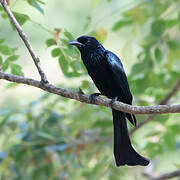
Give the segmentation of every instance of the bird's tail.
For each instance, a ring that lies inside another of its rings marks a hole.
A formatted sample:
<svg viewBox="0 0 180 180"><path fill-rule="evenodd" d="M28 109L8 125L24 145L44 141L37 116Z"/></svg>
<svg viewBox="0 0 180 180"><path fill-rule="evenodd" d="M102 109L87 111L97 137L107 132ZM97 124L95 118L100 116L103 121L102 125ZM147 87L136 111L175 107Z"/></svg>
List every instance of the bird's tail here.
<svg viewBox="0 0 180 180"><path fill-rule="evenodd" d="M127 165L131 166L140 165L145 166L149 164L149 160L143 157L136 152L132 146L130 140L127 127L126 118L125 113L112 109L113 118L114 130L114 154L117 167L118 166Z"/></svg>

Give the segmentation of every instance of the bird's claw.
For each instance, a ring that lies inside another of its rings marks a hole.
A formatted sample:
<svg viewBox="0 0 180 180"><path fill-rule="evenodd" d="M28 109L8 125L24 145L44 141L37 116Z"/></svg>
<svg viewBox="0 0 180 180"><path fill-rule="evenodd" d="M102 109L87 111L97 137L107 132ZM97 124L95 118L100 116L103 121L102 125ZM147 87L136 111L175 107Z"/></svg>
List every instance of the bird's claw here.
<svg viewBox="0 0 180 180"><path fill-rule="evenodd" d="M100 95L102 94L100 93L93 93L92 95L91 93L89 97L90 103L94 103L95 101L95 97L99 96Z"/></svg>
<svg viewBox="0 0 180 180"><path fill-rule="evenodd" d="M116 100L117 102L118 96L117 96L115 97L111 100L109 104L111 108L112 108L115 102Z"/></svg>

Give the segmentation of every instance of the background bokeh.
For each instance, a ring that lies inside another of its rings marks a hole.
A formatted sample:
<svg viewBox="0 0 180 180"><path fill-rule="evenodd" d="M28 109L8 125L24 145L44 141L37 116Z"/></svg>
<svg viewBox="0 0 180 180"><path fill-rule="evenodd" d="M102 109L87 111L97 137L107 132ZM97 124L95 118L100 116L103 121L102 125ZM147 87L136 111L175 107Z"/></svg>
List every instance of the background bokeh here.
<svg viewBox="0 0 180 180"><path fill-rule="evenodd" d="M64 87L78 91L78 87L89 94L97 91L83 66L79 52L73 47L68 46L69 41L86 34L94 36L102 43L105 48L114 52L120 57L124 66L134 98L133 105L155 105L165 98L175 85L180 75L180 0L85 0L50 0L10 0L10 8L28 36L32 45L40 58L42 67L50 82L60 87ZM104 180L131 179L148 179L142 174L144 167L115 167L113 152L113 134L111 110L102 106L89 105L44 92L36 88L0 80L0 179L5 180L55 179L67 180L89 180L100 179ZM166 115L158 115L136 131L131 136L132 142L137 151L150 159L154 167L150 174L157 175L180 169L180 114L168 114ZM9 20L6 14L0 5L0 67L2 71L35 79L40 79L38 73L28 52ZM169 104L180 104L180 93L178 92L170 99ZM147 115L137 115L138 124L146 119ZM129 129L134 128L129 124Z"/></svg>

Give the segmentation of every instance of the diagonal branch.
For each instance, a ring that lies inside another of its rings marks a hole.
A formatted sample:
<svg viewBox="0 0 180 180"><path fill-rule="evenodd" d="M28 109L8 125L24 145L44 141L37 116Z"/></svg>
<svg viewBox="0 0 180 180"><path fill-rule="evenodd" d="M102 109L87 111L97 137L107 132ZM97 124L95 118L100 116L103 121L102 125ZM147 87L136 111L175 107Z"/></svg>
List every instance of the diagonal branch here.
<svg viewBox="0 0 180 180"><path fill-rule="evenodd" d="M161 101L159 104L159 105L163 105L167 104L172 97L177 93L180 88L180 77L179 77L175 85L172 90L168 93L166 97L162 100ZM132 134L140 128L152 120L158 115L156 114L152 114L154 115L149 115L147 118L137 125L137 127L132 129L130 132L130 134Z"/></svg>
<svg viewBox="0 0 180 180"><path fill-rule="evenodd" d="M59 88L53 85L48 83L44 84L39 81L19 76L6 73L0 71L0 79L4 79L8 81L25 84L36 87L48 92L62 96L67 98L74 99L78 101L90 104L93 104L109 107L110 107L110 102L111 100L107 98L97 97L94 98L94 103L91 102L90 100L90 96L78 91L78 92L71 91L64 88ZM180 113L180 104L178 105L166 105L146 106L133 106L116 101L113 106L114 109L125 112L133 114L153 114L172 113Z"/></svg>
<svg viewBox="0 0 180 180"><path fill-rule="evenodd" d="M178 170L171 172L162 174L155 177L151 178L151 180L164 180L176 177L180 177L180 170Z"/></svg>
<svg viewBox="0 0 180 180"><path fill-rule="evenodd" d="M18 31L19 35L25 44L25 45L27 48L35 64L35 66L36 66L41 77L41 82L44 83L48 83L47 79L45 74L41 68L40 61L34 50L29 41L27 36L24 32L22 28L17 21L7 4L6 0L0 0L0 2L4 9L7 14L11 20L17 31Z"/></svg>
<svg viewBox="0 0 180 180"><path fill-rule="evenodd" d="M167 96L158 104L163 105L167 104L170 99L177 93L180 88L180 77L179 77L174 87L173 88L167 95Z"/></svg>
<svg viewBox="0 0 180 180"><path fill-rule="evenodd" d="M177 170L170 172L158 175L159 176L155 176L147 173L143 173L144 177L145 176L150 180L164 180L176 177L180 177L180 170Z"/></svg>
<svg viewBox="0 0 180 180"><path fill-rule="evenodd" d="M143 175L149 179L150 180L163 180L170 179L176 177L180 177L180 170L176 170L171 172L161 174L159 175L154 176L156 175L152 175L152 172L143 172Z"/></svg>
<svg viewBox="0 0 180 180"><path fill-rule="evenodd" d="M154 175L155 173L153 172L156 166L159 161L159 157L156 156L149 165L145 167L142 173L142 175L146 177L150 180L164 180L176 177L180 177L180 169L170 172L166 173L163 173L158 175Z"/></svg>

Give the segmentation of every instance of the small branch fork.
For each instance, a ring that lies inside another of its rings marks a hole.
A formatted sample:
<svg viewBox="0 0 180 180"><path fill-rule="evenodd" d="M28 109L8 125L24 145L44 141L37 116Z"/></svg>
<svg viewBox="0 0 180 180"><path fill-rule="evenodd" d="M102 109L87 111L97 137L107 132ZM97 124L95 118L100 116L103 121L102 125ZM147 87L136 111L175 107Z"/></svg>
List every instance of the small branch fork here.
<svg viewBox="0 0 180 180"><path fill-rule="evenodd" d="M29 41L27 36L24 32L22 28L17 21L10 9L6 1L7 0L0 0L0 2L3 7L5 11L9 17L11 21L15 27L19 34L19 35L23 41L29 52L33 60L36 67L37 68L41 78L41 82L44 83L48 83L47 79L45 74L41 68L40 61L34 50Z"/></svg>
<svg viewBox="0 0 180 180"><path fill-rule="evenodd" d="M163 105L167 104L172 97L179 91L180 87L180 77L179 77L176 83L172 89L165 97L165 98L160 101L159 105ZM153 114L148 116L142 121L142 122L138 124L136 128L133 128L130 132L130 134L136 133L134 132L136 131L143 126L154 119L157 115L158 114Z"/></svg>

